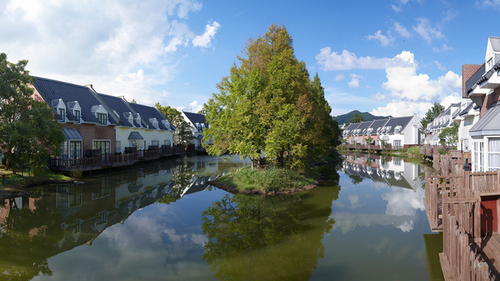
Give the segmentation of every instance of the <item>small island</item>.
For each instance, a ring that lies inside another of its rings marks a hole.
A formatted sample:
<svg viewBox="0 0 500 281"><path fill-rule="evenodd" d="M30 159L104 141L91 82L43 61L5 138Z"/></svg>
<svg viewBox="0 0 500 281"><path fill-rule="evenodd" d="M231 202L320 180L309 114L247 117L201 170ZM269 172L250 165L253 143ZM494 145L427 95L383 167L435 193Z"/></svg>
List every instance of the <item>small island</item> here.
<svg viewBox="0 0 500 281"><path fill-rule="evenodd" d="M229 76L223 78L217 86L219 93L214 93L212 97L203 107L209 126L203 130L204 146L210 155L234 154L251 158L251 166L238 169L210 183L227 191L249 194L286 194L308 190L316 186L320 178L320 173L314 164L320 162L320 158L330 154L340 142L339 137L341 133L338 124L330 114L331 108L325 98L324 89L317 74L311 79L304 62L297 59L294 54L293 41L285 27L272 24L265 35L255 39L250 39L242 51L242 55L237 57L238 61L231 67Z"/></svg>

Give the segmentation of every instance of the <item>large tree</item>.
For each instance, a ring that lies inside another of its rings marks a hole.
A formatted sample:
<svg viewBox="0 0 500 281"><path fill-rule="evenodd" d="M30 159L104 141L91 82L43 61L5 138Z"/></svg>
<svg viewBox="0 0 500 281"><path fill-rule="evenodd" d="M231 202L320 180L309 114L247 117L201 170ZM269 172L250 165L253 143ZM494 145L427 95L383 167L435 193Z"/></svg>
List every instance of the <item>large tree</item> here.
<svg viewBox="0 0 500 281"><path fill-rule="evenodd" d="M64 141L64 137L61 124L54 122L53 110L49 108L47 104L32 98L33 92L32 84L33 79L25 68L28 62L25 60L20 61L16 64L9 62L5 53L0 53L0 147L4 155L6 162L6 169L11 168L14 172L21 168L33 168L35 172L43 171L47 166L47 159L51 153L54 155L60 155L60 145Z"/></svg>
<svg viewBox="0 0 500 281"><path fill-rule="evenodd" d="M234 63L230 70L230 75L223 78L217 86L219 93L214 93L212 97L204 106L210 127L204 131L204 140L213 140L212 145L207 146L207 152L213 155L219 155L227 152L248 156L253 160L259 160L263 153L273 161L283 164L284 154L289 157L288 164L292 167L302 167L305 156L313 156L326 152L330 145L330 140L334 138L329 106L324 97L324 92L318 77L311 81L304 62L298 61L294 54L292 39L283 25L279 27L273 24L269 28L267 33L255 40L250 39L243 50L242 55L237 57L239 63Z"/></svg>
<svg viewBox="0 0 500 281"><path fill-rule="evenodd" d="M424 117L421 121L421 125L420 129L421 133L423 133L428 124L434 120L445 108L440 104L436 102L435 102L433 106L427 111Z"/></svg>
<svg viewBox="0 0 500 281"><path fill-rule="evenodd" d="M348 125L352 123L358 123L366 121L366 119L360 114L356 112L356 113L353 114L351 118L347 124Z"/></svg>
<svg viewBox="0 0 500 281"><path fill-rule="evenodd" d="M191 127L184 119L181 113L176 109L169 106L163 106L159 103L156 103L155 106L175 127L174 138L174 144L177 145L188 146L192 139L194 138Z"/></svg>

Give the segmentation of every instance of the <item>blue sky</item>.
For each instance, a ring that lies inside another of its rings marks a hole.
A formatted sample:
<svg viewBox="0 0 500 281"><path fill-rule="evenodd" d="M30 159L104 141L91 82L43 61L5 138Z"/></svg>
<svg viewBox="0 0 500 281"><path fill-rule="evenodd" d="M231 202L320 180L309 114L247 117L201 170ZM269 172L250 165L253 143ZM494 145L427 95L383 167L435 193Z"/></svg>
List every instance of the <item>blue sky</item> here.
<svg viewBox="0 0 500 281"><path fill-rule="evenodd" d="M461 99L461 68L463 64L482 64L484 60L488 36L500 36L495 25L500 9L500 0L461 1L399 0L377 1L265 1L125 0L90 1L74 0L0 0L0 51L8 54L9 61L29 60L28 69L34 75L82 85L92 84L98 92L133 99L142 104L153 105L157 102L187 111L198 111L216 90L216 85L226 75L248 40L264 34L271 23L284 24L293 39L296 58L304 61L312 77L317 72L325 89L325 95L332 108L332 115L343 114L355 109L379 115L407 116L415 113L422 117L435 101L446 106Z"/></svg>

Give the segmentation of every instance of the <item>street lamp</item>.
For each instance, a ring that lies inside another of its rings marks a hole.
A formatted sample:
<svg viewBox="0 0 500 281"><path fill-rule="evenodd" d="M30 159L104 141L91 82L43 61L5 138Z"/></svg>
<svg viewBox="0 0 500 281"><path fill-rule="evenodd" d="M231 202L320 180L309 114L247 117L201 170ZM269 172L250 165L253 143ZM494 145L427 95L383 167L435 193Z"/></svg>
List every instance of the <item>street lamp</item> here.
<svg viewBox="0 0 500 281"><path fill-rule="evenodd" d="M468 163L468 159L470 155L470 150L469 152L468 147L466 147L464 151L465 163L463 167L464 169L464 171L470 171L470 164Z"/></svg>

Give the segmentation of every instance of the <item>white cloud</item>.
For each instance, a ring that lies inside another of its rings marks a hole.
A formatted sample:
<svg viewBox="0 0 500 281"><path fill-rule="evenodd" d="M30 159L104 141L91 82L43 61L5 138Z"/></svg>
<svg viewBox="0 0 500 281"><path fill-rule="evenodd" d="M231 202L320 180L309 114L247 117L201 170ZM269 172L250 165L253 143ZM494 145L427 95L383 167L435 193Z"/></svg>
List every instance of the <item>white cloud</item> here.
<svg viewBox="0 0 500 281"><path fill-rule="evenodd" d="M482 1L477 1L476 4L477 5L481 6L485 8L489 8L491 7L496 8L500 8L500 0L484 0Z"/></svg>
<svg viewBox="0 0 500 281"><path fill-rule="evenodd" d="M446 70L446 67L445 67L440 63L438 61L434 61L434 62L438 69L443 71Z"/></svg>
<svg viewBox="0 0 500 281"><path fill-rule="evenodd" d="M435 52L453 51L455 49L452 47L448 46L445 44L443 44L442 48L438 48L434 47L433 50Z"/></svg>
<svg viewBox="0 0 500 281"><path fill-rule="evenodd" d="M403 10L401 9L410 1L408 0L397 0L396 3L397 4L392 4L391 6L393 10L397 13Z"/></svg>
<svg viewBox="0 0 500 281"><path fill-rule="evenodd" d="M373 94L369 97L372 99L378 101L386 101L388 100L387 96L384 95L380 93L375 93L377 94Z"/></svg>
<svg viewBox="0 0 500 281"><path fill-rule="evenodd" d="M394 29L396 33L405 38L410 38L412 35L406 28L399 23L397 22L395 22L393 28Z"/></svg>
<svg viewBox="0 0 500 281"><path fill-rule="evenodd" d="M461 101L461 96L457 93L446 96L442 99L440 103L442 105L446 108L452 104L453 103L457 103Z"/></svg>
<svg viewBox="0 0 500 281"><path fill-rule="evenodd" d="M389 115L395 117L410 116L416 113L420 118L424 116L427 111L433 106L433 103L427 102L421 102L399 101L393 101L382 107L378 107L370 112L370 114L380 116L387 116Z"/></svg>
<svg viewBox="0 0 500 281"><path fill-rule="evenodd" d="M431 26L431 23L429 19L425 18L417 18L417 22L418 22L417 26L414 26L413 29L426 41L430 44L431 43L433 39L439 39L444 37L442 33L434 27Z"/></svg>
<svg viewBox="0 0 500 281"><path fill-rule="evenodd" d="M193 45L199 47L203 48L207 48L211 46L211 41L214 37L217 31L220 27L220 24L215 21L211 24L213 25L208 24L206 25L205 32L203 35L197 36L192 40Z"/></svg>
<svg viewBox="0 0 500 281"><path fill-rule="evenodd" d="M416 74L417 66L414 62L414 55L408 51L397 55L411 66L405 67L392 67L386 69L387 77L388 81L383 83L382 87L387 90L391 91L392 95L396 97L398 100L419 101L425 101L427 102L441 98L450 94L460 92L461 86L461 77L450 70L443 76L439 76L437 80L431 80L427 74Z"/></svg>
<svg viewBox="0 0 500 281"><path fill-rule="evenodd" d="M331 70L338 70L361 69L382 69L390 67L401 66L405 66L408 64L399 57L391 58L384 58L362 57L358 58L355 54L350 52L344 49L340 55L336 52L332 51L330 47L326 47L321 49L319 54L315 57L318 62L318 64L322 65L322 69L326 71Z"/></svg>
<svg viewBox="0 0 500 281"><path fill-rule="evenodd" d="M387 46L391 46L395 40L395 39L391 34L390 32L387 32L387 35L383 35L381 30L377 30L374 35L371 35L367 36L367 39L370 40L375 40L380 42L382 46L386 47Z"/></svg>
<svg viewBox="0 0 500 281"><path fill-rule="evenodd" d="M342 74L339 74L335 76L334 81L339 81L345 79L346 76Z"/></svg>
<svg viewBox="0 0 500 281"><path fill-rule="evenodd" d="M176 68L174 55L180 46L187 47L195 35L188 27L185 21L191 13L199 11L203 5L195 0L170 0L162 1L150 0L126 2L118 0L84 2L75 0L59 1L12 0L1 6L0 26L10 26L0 30L0 49L8 54L8 59L13 62L23 59L29 59L28 68L31 74L81 85L91 83L101 92L113 95L122 95L145 104L154 103L161 94L156 89L158 85L165 85L172 79ZM138 77L139 69L142 74Z"/></svg>
<svg viewBox="0 0 500 281"><path fill-rule="evenodd" d="M190 105L190 112L194 112L195 113L203 109L203 104L199 105L197 101L194 101L188 105Z"/></svg>
<svg viewBox="0 0 500 281"><path fill-rule="evenodd" d="M360 79L364 79L364 77L360 75L352 74L350 74L351 79L352 80L348 82L348 86L351 88L358 88L359 86Z"/></svg>

